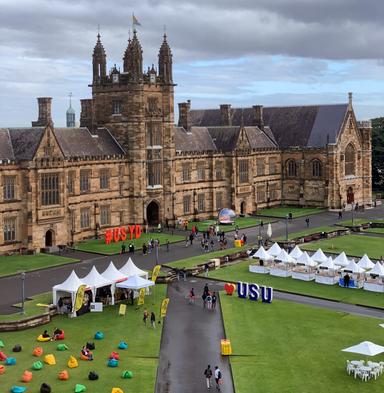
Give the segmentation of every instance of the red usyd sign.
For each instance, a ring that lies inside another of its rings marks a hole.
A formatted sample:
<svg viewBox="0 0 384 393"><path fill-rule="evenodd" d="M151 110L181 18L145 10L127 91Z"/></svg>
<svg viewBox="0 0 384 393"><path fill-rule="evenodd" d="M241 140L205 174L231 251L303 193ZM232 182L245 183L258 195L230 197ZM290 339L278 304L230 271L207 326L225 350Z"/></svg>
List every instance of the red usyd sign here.
<svg viewBox="0 0 384 393"><path fill-rule="evenodd" d="M106 244L110 244L111 242L115 242L124 241L128 238L130 240L134 239L139 239L141 236L142 231L141 230L141 225L127 225L129 226L124 226L106 230L105 233L105 242Z"/></svg>

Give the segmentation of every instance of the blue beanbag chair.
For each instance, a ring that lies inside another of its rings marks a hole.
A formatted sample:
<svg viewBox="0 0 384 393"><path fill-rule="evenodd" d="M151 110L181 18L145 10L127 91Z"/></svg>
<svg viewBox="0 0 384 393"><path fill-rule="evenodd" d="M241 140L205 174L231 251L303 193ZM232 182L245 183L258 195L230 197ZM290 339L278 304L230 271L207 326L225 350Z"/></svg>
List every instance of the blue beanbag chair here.
<svg viewBox="0 0 384 393"><path fill-rule="evenodd" d="M10 391L13 393L21 393L25 392L27 388L26 387L18 386L12 386Z"/></svg>
<svg viewBox="0 0 384 393"><path fill-rule="evenodd" d="M5 362L6 365L15 365L16 363L16 359L12 357L8 357Z"/></svg>
<svg viewBox="0 0 384 393"><path fill-rule="evenodd" d="M94 338L98 340L100 340L104 338L104 334L102 332L98 331L97 333L96 331Z"/></svg>
<svg viewBox="0 0 384 393"><path fill-rule="evenodd" d="M118 346L118 348L124 350L128 348L128 344L125 342L120 342Z"/></svg>
<svg viewBox="0 0 384 393"><path fill-rule="evenodd" d="M108 367L117 367L119 362L117 361L119 360L113 359L109 359L108 364L107 363Z"/></svg>

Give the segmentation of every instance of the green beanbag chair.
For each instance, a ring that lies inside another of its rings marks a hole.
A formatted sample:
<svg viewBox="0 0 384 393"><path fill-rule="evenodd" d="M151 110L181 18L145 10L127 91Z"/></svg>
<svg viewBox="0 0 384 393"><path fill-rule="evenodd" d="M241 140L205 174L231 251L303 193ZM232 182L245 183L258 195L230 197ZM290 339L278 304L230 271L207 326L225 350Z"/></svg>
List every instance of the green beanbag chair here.
<svg viewBox="0 0 384 393"><path fill-rule="evenodd" d="M74 391L75 393L79 393L86 392L86 387L84 385L80 384L76 384L75 387Z"/></svg>
<svg viewBox="0 0 384 393"><path fill-rule="evenodd" d="M0 348L4 348L4 344L2 340L0 340Z"/></svg>
<svg viewBox="0 0 384 393"><path fill-rule="evenodd" d="M119 362L118 361L118 360L111 358L113 359L109 359L107 366L108 364L108 367L117 367Z"/></svg>
<svg viewBox="0 0 384 393"><path fill-rule="evenodd" d="M120 342L118 346L118 348L124 350L128 348L128 344L125 342Z"/></svg>
<svg viewBox="0 0 384 393"><path fill-rule="evenodd" d="M5 364L8 365L15 365L16 363L16 359L12 357L8 357L5 361Z"/></svg>
<svg viewBox="0 0 384 393"><path fill-rule="evenodd" d="M57 350L59 351L63 351L68 350L68 348L66 344L58 344L57 346Z"/></svg>
<svg viewBox="0 0 384 393"><path fill-rule="evenodd" d="M41 370L43 367L43 363L41 361L37 361L33 363L32 368L35 370Z"/></svg>
<svg viewBox="0 0 384 393"><path fill-rule="evenodd" d="M26 387L18 386L14 385L16 386L12 386L10 391L13 393L21 393L25 392L27 388Z"/></svg>
<svg viewBox="0 0 384 393"><path fill-rule="evenodd" d="M104 333L103 333L99 331L98 330L95 334L94 338L98 340L100 340L104 338Z"/></svg>
<svg viewBox="0 0 384 393"><path fill-rule="evenodd" d="M132 371L125 370L124 372L123 370L122 377L122 378L126 379L130 379L134 376L133 375Z"/></svg>

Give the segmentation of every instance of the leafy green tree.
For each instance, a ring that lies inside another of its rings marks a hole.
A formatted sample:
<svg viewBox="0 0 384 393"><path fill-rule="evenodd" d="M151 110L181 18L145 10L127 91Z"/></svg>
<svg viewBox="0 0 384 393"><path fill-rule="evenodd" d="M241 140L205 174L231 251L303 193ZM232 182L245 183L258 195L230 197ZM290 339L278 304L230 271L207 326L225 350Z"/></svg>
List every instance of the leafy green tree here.
<svg viewBox="0 0 384 393"><path fill-rule="evenodd" d="M379 190L384 190L384 117L372 119L372 183L374 189Z"/></svg>

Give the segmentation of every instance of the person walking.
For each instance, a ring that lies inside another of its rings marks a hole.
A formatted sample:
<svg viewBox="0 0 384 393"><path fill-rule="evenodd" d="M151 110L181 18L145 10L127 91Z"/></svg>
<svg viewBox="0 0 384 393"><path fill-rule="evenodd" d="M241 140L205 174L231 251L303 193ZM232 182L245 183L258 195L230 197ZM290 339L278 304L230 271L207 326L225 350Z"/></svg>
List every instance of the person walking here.
<svg viewBox="0 0 384 393"><path fill-rule="evenodd" d="M145 307L143 314L143 321L145 326L146 326L148 317L149 315L147 310Z"/></svg>
<svg viewBox="0 0 384 393"><path fill-rule="evenodd" d="M194 288L191 288L190 292L189 293L189 302L190 304L194 304L195 302L195 295Z"/></svg>
<svg viewBox="0 0 384 393"><path fill-rule="evenodd" d="M211 386L211 378L213 373L210 367L210 365L208 365L204 372L204 375L206 379L207 389L210 390Z"/></svg>
<svg viewBox="0 0 384 393"><path fill-rule="evenodd" d="M166 251L169 252L170 244L169 240L167 238L166 243Z"/></svg>
<svg viewBox="0 0 384 393"><path fill-rule="evenodd" d="M338 213L338 219L342 219L342 212L341 209Z"/></svg>
<svg viewBox="0 0 384 393"><path fill-rule="evenodd" d="M216 307L217 299L216 292L213 292L212 297L212 308L214 311Z"/></svg>
<svg viewBox="0 0 384 393"><path fill-rule="evenodd" d="M150 318L151 324L154 330L156 327L156 320L154 312L152 310Z"/></svg>
<svg viewBox="0 0 384 393"><path fill-rule="evenodd" d="M208 263L205 263L204 268L204 273L205 277L207 277L209 273L209 267Z"/></svg>
<svg viewBox="0 0 384 393"><path fill-rule="evenodd" d="M215 366L215 370L214 375L216 384L216 388L219 392L220 390L220 386L222 383L222 374L218 366Z"/></svg>
<svg viewBox="0 0 384 393"><path fill-rule="evenodd" d="M309 227L309 224L310 220L311 219L307 218L305 220L307 228Z"/></svg>
<svg viewBox="0 0 384 393"><path fill-rule="evenodd" d="M207 308L210 309L212 308L212 296L210 292L208 292L206 299L207 304Z"/></svg>

